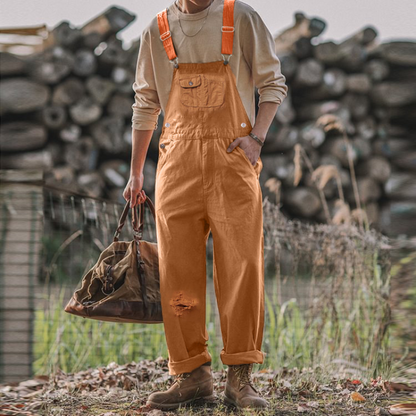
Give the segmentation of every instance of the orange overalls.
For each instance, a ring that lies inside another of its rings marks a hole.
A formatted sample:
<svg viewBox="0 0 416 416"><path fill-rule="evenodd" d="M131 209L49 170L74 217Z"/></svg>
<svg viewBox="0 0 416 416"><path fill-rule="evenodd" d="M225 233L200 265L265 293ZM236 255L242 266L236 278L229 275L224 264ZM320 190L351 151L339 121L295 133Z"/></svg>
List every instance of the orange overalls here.
<svg viewBox="0 0 416 416"><path fill-rule="evenodd" d="M223 13L222 48L223 60L204 63L178 63L169 29L166 9L157 14L160 33L168 58L174 65L172 82L159 143L159 157L156 174L155 201L161 297L165 334L169 355L169 373L173 375L189 372L212 359L207 347L208 333L206 326L206 244L210 231L213 238L213 276L224 346L219 357L225 365L263 362L264 354L261 350L264 321L264 251L262 196L259 177L263 164L259 157L254 167L240 146L229 153L225 150L235 138L248 135L252 127L236 86L236 79L224 55L232 55L234 25L233 24L234 0L225 0Z"/></svg>

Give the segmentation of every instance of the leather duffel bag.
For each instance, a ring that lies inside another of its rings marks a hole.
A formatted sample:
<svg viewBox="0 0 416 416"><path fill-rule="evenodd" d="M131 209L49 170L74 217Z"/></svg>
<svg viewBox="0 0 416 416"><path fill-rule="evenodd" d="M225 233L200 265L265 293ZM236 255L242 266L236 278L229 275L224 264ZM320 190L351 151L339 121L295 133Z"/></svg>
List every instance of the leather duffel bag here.
<svg viewBox="0 0 416 416"><path fill-rule="evenodd" d="M95 265L83 276L80 288L75 291L64 310L69 313L83 317L99 320L116 322L157 323L163 322L160 298L158 251L156 242L149 242L142 239L144 223L144 215L145 203L150 209L155 220L155 209L152 201L146 195L146 201L131 209L132 213L133 241L119 241L120 233L124 225L130 209L129 200L126 204L119 220L118 226L113 238L113 242L101 253Z"/></svg>

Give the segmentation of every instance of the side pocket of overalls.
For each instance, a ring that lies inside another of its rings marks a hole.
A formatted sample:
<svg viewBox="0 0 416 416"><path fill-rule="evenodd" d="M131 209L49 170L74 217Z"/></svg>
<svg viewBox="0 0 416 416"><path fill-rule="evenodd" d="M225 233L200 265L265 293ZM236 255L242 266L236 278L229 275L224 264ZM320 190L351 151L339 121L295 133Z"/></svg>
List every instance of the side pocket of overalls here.
<svg viewBox="0 0 416 416"><path fill-rule="evenodd" d="M253 166L251 162L247 156L244 150L239 146L238 146L235 148L238 152L245 160L250 166L250 168L254 171L258 178L260 174L263 167L263 165L260 155L255 165Z"/></svg>
<svg viewBox="0 0 416 416"><path fill-rule="evenodd" d="M159 152L157 166L156 172L156 176L160 175L161 170L165 164L168 158L169 150L171 149L172 145L172 140L170 139L161 139L159 143Z"/></svg>

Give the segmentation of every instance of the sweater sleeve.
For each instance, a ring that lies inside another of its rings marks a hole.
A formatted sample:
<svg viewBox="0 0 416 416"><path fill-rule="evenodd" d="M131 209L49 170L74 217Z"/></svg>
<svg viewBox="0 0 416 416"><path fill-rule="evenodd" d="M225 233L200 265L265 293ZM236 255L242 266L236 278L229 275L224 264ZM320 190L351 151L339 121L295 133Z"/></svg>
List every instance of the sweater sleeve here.
<svg viewBox="0 0 416 416"><path fill-rule="evenodd" d="M150 45L147 39L149 31L145 29L142 33L135 74L135 80L132 87L135 93L134 98L134 102L132 106L133 113L132 118L132 128L139 130L156 130L158 117L161 111L161 108L157 91L153 69L153 64Z"/></svg>
<svg viewBox="0 0 416 416"><path fill-rule="evenodd" d="M275 43L272 35L258 13L254 9L245 15L246 24L242 26L246 29L242 33L243 38L241 43L244 57L251 69L255 85L259 93L259 105L266 101L278 103L280 105L287 95L288 87L286 84L286 78L281 72L281 63L275 52Z"/></svg>

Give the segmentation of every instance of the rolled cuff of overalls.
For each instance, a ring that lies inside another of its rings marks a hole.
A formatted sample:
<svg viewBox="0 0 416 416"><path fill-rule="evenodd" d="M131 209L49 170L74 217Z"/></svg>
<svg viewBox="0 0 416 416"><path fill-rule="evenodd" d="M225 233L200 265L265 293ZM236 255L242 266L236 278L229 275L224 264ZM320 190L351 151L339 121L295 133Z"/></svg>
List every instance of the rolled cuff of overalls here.
<svg viewBox="0 0 416 416"><path fill-rule="evenodd" d="M170 361L168 362L169 372L170 375L174 375L191 372L205 363L213 360L207 349L201 353L195 356L185 360L174 362Z"/></svg>
<svg viewBox="0 0 416 416"><path fill-rule="evenodd" d="M256 350L251 351L228 354L222 350L220 354L221 361L225 365L234 365L254 363L262 364L264 361L265 352L264 354L262 351Z"/></svg>

